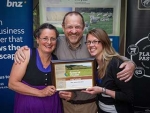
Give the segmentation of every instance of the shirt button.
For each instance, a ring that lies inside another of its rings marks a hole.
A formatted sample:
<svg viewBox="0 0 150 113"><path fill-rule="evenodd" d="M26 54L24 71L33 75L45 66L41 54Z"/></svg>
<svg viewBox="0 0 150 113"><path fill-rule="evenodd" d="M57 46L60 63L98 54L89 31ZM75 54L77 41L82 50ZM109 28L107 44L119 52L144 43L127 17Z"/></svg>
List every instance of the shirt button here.
<svg viewBox="0 0 150 113"><path fill-rule="evenodd" d="M45 75L47 75L46 73Z"/></svg>
<svg viewBox="0 0 150 113"><path fill-rule="evenodd" d="M47 85L47 83L44 84Z"/></svg>
<svg viewBox="0 0 150 113"><path fill-rule="evenodd" d="M48 78L44 79L47 80L47 79Z"/></svg>

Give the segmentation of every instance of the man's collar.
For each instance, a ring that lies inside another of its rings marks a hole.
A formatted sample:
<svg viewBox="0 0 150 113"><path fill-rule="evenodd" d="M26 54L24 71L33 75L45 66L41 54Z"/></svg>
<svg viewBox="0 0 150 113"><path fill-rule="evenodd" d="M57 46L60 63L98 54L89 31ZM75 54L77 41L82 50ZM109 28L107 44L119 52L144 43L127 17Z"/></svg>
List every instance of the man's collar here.
<svg viewBox="0 0 150 113"><path fill-rule="evenodd" d="M78 46L74 48L72 47L67 38L66 39L67 44L70 49L73 50L78 50L76 49L81 48L83 40L83 36L80 41Z"/></svg>

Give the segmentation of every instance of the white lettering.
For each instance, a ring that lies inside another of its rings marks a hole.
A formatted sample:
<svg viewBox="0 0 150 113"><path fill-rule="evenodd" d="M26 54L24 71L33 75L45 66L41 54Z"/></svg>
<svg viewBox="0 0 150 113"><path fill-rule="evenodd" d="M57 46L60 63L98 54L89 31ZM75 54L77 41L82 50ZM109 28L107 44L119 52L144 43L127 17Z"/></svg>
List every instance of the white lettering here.
<svg viewBox="0 0 150 113"><path fill-rule="evenodd" d="M10 51L14 51L15 49L15 51L19 49L21 47L19 46L14 46L13 44L9 44L11 45L8 45L8 50Z"/></svg>
<svg viewBox="0 0 150 113"><path fill-rule="evenodd" d="M6 46L0 46L0 51L6 51L7 50Z"/></svg>
<svg viewBox="0 0 150 113"><path fill-rule="evenodd" d="M6 6L9 7L23 7L23 2L21 2L13 1L13 2L9 0L7 0L7 2Z"/></svg>
<svg viewBox="0 0 150 113"><path fill-rule="evenodd" d="M1 59L8 60L6 59L14 60L14 54L0 54L0 61Z"/></svg>
<svg viewBox="0 0 150 113"><path fill-rule="evenodd" d="M6 42L7 38L0 38L0 43L2 43Z"/></svg>

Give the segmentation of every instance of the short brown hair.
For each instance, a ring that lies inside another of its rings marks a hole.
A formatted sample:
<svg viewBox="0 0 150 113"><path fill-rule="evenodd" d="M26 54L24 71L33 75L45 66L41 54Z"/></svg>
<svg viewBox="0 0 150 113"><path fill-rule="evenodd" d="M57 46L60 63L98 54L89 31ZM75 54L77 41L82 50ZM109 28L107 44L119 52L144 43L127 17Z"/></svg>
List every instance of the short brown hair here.
<svg viewBox="0 0 150 113"><path fill-rule="evenodd" d="M80 12L75 11L71 11L67 13L66 13L63 19L62 25L66 24L65 23L65 20L68 15L79 15L80 16L82 20L83 26L85 26L84 18L83 18L82 14L78 13Z"/></svg>
<svg viewBox="0 0 150 113"><path fill-rule="evenodd" d="M36 38L38 37L39 38L41 34L42 30L48 28L46 29L54 30L56 34L56 39L59 35L59 33L56 28L56 27L49 23L44 23L38 27L34 32L33 34L35 39Z"/></svg>

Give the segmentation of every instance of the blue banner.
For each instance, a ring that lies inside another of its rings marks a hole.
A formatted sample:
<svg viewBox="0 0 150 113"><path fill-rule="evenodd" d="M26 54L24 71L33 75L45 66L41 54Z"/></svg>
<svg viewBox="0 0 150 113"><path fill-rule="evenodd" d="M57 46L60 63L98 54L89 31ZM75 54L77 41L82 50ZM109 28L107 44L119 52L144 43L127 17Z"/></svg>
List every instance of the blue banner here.
<svg viewBox="0 0 150 113"><path fill-rule="evenodd" d="M24 45L29 45L27 46L32 47L33 45L33 34L32 36L33 30L33 5L32 0L0 0L0 72L0 113L13 113L14 99L14 91L12 91L9 89L8 88L8 82L9 76L13 62L14 54L17 49Z"/></svg>
<svg viewBox="0 0 150 113"><path fill-rule="evenodd" d="M109 36L110 39L113 47L116 51L117 52L119 53L119 38L121 37L117 36Z"/></svg>

